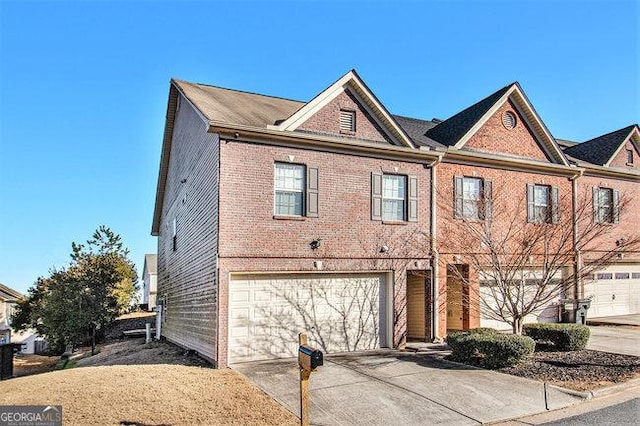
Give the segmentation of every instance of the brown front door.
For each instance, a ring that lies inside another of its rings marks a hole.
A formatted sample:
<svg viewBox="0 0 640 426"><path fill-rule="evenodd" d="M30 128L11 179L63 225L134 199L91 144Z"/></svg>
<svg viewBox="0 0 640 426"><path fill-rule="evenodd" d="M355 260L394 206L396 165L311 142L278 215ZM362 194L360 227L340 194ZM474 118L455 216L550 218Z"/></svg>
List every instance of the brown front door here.
<svg viewBox="0 0 640 426"><path fill-rule="evenodd" d="M469 290L467 285L464 285L465 277L468 277L468 266L464 265L448 265L447 268L447 330L463 330L469 328Z"/></svg>
<svg viewBox="0 0 640 426"><path fill-rule="evenodd" d="M407 335L408 339L421 340L426 340L426 325L427 309L426 298L427 294L426 287L427 282L426 277L426 272L407 273Z"/></svg>

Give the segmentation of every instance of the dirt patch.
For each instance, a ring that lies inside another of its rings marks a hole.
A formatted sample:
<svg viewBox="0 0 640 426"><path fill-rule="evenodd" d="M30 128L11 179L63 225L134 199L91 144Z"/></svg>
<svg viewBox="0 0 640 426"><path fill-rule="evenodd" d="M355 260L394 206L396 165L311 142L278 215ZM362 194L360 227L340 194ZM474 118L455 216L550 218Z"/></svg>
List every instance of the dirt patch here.
<svg viewBox="0 0 640 426"><path fill-rule="evenodd" d="M90 356L91 348L82 348L73 354L71 358L75 365L83 367L90 366L135 365L164 364L192 366L207 367L212 367L209 363L193 353L180 348L164 341L154 341L148 344L144 344L144 338L138 338L97 346L98 353L94 356Z"/></svg>
<svg viewBox="0 0 640 426"><path fill-rule="evenodd" d="M610 385L623 382L640 376L640 358L634 356L587 350L570 352L537 352L526 362L519 365L498 370L504 373L550 383L555 385L580 391L591 390Z"/></svg>
<svg viewBox="0 0 640 426"><path fill-rule="evenodd" d="M107 341L118 339L123 339L125 336L123 332L129 330L144 330L147 323L151 324L151 327L154 328L156 323L156 312L135 312L120 316L105 330L105 337Z"/></svg>
<svg viewBox="0 0 640 426"><path fill-rule="evenodd" d="M55 369L55 366L60 357L56 356L46 356L26 354L18 354L14 356L13 365L13 374L17 377L43 373L51 371Z"/></svg>
<svg viewBox="0 0 640 426"><path fill-rule="evenodd" d="M239 425L252 424L285 426L299 424L299 419L277 403L242 376L231 370L213 370L205 361L167 342L157 342L145 345L141 339L100 346L100 354L88 358L76 359L74 368L25 377L20 377L0 382L0 405L15 404L62 405L64 425L102 424L107 425ZM80 356L86 352L80 352L73 357Z"/></svg>

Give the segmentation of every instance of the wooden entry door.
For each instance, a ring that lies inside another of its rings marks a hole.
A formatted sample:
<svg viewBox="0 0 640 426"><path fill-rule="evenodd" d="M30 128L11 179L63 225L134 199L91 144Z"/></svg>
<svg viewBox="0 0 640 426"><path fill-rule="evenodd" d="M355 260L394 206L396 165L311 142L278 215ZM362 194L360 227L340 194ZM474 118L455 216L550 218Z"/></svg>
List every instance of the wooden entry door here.
<svg viewBox="0 0 640 426"><path fill-rule="evenodd" d="M407 273L407 293L406 297L407 301L407 339L423 340L427 339L426 327L427 323L427 292L426 288L427 284L427 276L426 272Z"/></svg>
<svg viewBox="0 0 640 426"><path fill-rule="evenodd" d="M464 330L469 328L469 315L468 288L463 283L463 277L468 277L468 267L465 265L447 265L447 330Z"/></svg>

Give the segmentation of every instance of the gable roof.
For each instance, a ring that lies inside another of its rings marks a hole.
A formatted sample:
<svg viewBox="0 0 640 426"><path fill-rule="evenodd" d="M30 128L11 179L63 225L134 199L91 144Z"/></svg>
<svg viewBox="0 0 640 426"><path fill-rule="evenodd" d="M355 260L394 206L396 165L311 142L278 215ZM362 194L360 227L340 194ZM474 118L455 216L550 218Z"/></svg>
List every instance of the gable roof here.
<svg viewBox="0 0 640 426"><path fill-rule="evenodd" d="M424 120L402 116L396 115L393 116L396 121L400 125L413 141L416 145L434 148L443 148L446 146L430 138L426 135L427 131L438 125L441 122L430 120Z"/></svg>
<svg viewBox="0 0 640 426"><path fill-rule="evenodd" d="M143 273L145 269L146 270L151 274L157 274L157 254L145 254L145 260L144 262Z"/></svg>
<svg viewBox="0 0 640 426"><path fill-rule="evenodd" d="M19 299L23 297L23 295L17 291L10 288L0 283L0 300L8 302L15 302Z"/></svg>
<svg viewBox="0 0 640 426"><path fill-rule="evenodd" d="M425 136L445 146L461 149L474 134L482 127L504 102L510 99L516 106L521 115L525 120L527 125L534 133L542 149L548 157L563 165L570 165L559 146L531 104L517 81L504 87L432 128L427 131Z"/></svg>
<svg viewBox="0 0 640 426"><path fill-rule="evenodd" d="M192 102L202 114L206 120L219 123L263 127L274 124L285 119L304 106L304 102L224 88L172 79L172 84L176 85L188 100Z"/></svg>
<svg viewBox="0 0 640 426"><path fill-rule="evenodd" d="M504 87L496 92L473 105L465 109L439 124L434 127L427 132L427 136L446 146L455 146L487 113L503 96L509 89L512 85Z"/></svg>
<svg viewBox="0 0 640 426"><path fill-rule="evenodd" d="M565 149L564 152L574 158L594 164L598 165L607 166L616 155L625 142L633 135L634 131L638 132L638 125L634 124L612 132L572 146Z"/></svg>
<svg viewBox="0 0 640 426"><path fill-rule="evenodd" d="M356 71L352 69L298 110L276 126L271 127L274 129L286 131L287 130L293 131L297 128L320 109L341 93L348 88L356 97L361 105L397 145L416 148L411 139L395 119L373 93L359 76Z"/></svg>

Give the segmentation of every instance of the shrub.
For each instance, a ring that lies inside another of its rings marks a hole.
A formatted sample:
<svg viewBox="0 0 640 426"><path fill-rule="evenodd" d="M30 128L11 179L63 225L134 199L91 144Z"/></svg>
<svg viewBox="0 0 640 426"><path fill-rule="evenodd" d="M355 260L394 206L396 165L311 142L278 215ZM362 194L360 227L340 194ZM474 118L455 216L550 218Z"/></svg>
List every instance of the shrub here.
<svg viewBox="0 0 640 426"><path fill-rule="evenodd" d="M590 336L590 331L588 327L583 325L577 324L538 323L528 324L523 325L523 333L532 338L538 343L549 343L553 345L554 349L561 351L575 351L585 349Z"/></svg>
<svg viewBox="0 0 640 426"><path fill-rule="evenodd" d="M534 352L535 344L531 337L504 334L492 329L482 328L461 332L452 332L447 337L447 343L452 350L451 359L455 361L482 366L488 368L500 368L514 365L523 361Z"/></svg>

